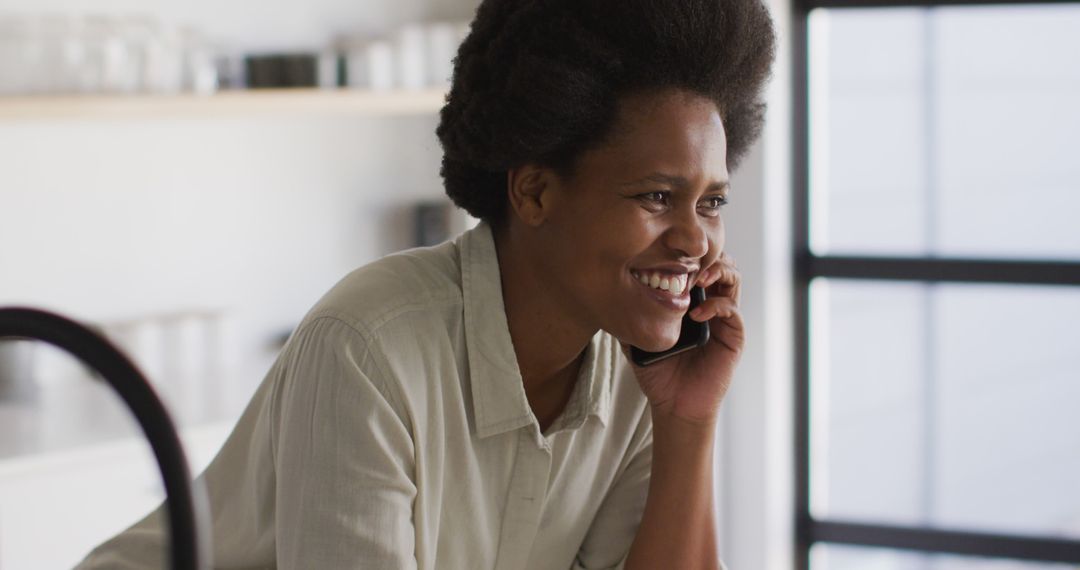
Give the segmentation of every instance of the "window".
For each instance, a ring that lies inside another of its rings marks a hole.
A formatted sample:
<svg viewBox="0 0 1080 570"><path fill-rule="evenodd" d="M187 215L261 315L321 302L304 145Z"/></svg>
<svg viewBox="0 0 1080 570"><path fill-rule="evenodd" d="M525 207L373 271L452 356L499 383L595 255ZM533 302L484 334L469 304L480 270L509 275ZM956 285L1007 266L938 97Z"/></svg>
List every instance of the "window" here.
<svg viewBox="0 0 1080 570"><path fill-rule="evenodd" d="M797 565L800 570L1001 570L1080 569L1080 2L989 4L903 0L796 0L796 234Z"/></svg>

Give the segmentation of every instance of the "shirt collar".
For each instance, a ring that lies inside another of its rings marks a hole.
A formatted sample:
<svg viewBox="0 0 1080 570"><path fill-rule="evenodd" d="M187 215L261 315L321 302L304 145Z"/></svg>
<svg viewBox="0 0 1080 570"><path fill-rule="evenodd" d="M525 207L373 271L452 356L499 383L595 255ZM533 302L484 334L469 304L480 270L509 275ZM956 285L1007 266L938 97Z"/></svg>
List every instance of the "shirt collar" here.
<svg viewBox="0 0 1080 570"><path fill-rule="evenodd" d="M536 423L526 397L507 323L497 256L491 228L486 222L481 223L458 238L458 249L460 253L465 328L473 411L477 436L483 438ZM595 415L606 426L610 413L611 401L610 391L614 376L614 354L618 351L611 336L599 331L587 347L573 395L565 410L551 427L549 432L580 427L588 415Z"/></svg>

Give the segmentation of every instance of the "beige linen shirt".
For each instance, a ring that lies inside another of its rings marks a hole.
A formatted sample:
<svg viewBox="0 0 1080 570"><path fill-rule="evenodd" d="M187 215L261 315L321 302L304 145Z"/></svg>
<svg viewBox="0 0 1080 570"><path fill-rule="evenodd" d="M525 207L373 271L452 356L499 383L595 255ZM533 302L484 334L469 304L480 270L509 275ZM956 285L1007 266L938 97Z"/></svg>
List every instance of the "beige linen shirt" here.
<svg viewBox="0 0 1080 570"><path fill-rule="evenodd" d="M648 405L613 337L601 331L590 341L569 405L543 434L527 402L506 321L497 259L490 227L482 224L451 242L392 255L350 273L314 306L287 343L216 458L202 475L211 501L214 564L215 568L553 570L621 568L642 516L650 474L652 435ZM139 569L163 567L168 538L161 508L93 551L79 568Z"/></svg>

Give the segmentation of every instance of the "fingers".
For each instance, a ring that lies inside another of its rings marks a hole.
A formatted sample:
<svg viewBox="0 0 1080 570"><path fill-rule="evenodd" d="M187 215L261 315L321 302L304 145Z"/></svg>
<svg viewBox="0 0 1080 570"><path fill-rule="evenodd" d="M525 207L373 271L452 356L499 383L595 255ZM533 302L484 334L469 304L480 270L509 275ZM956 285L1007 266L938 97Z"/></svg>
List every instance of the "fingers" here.
<svg viewBox="0 0 1080 570"><path fill-rule="evenodd" d="M710 336L711 342L717 342L733 352L739 353L745 341L745 327L742 315L733 299L726 297L713 297L708 299L688 314L692 319L699 322L709 322L711 332Z"/></svg>
<svg viewBox="0 0 1080 570"><path fill-rule="evenodd" d="M737 303L731 297L709 297L687 314L694 320L700 322L704 322L716 318L730 318L739 313Z"/></svg>
<svg viewBox="0 0 1080 570"><path fill-rule="evenodd" d="M734 259L723 252L719 259L707 268L701 270L695 283L710 292L711 296L727 297L733 299L737 305L739 303L741 290L741 274L736 267Z"/></svg>

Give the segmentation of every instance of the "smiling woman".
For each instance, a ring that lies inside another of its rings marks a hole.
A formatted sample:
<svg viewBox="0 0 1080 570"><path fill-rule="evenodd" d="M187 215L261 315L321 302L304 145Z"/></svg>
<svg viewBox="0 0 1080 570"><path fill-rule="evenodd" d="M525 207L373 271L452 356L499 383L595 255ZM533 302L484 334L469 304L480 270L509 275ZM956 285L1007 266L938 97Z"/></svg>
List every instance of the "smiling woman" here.
<svg viewBox="0 0 1080 570"><path fill-rule="evenodd" d="M723 248L723 223L714 202L721 197L728 178L725 131L714 102L683 91L673 90L628 96L620 104L615 125L617 135L580 155L571 176L530 164L510 170L507 194L512 212L495 233L505 281L517 280L506 300L511 332L515 331L518 303L535 306L546 301L542 314L551 325L522 324L522 329L560 328L558 337L570 352L600 328L622 341L655 352L675 344L690 300L685 286L675 295L669 283L694 283L702 267L713 266ZM555 347L549 340L541 350L549 355ZM649 287L642 287L642 275L650 279ZM518 350L528 359L529 345Z"/></svg>
<svg viewBox="0 0 1080 570"><path fill-rule="evenodd" d="M773 58L772 22L759 0L688 0L670 4L645 0L484 0L455 62L454 80L437 131L445 152L442 172L449 197L484 222L451 242L390 256L349 274L318 302L292 336L219 455L203 475L212 501L215 564L221 567L343 568L688 569L721 567L712 504L713 437L717 414L744 344L743 324L738 309L740 277L724 248L723 204L728 200L729 174L760 131L764 109L759 98ZM93 552L82 567L145 568L163 560L161 509ZM657 352L673 346L688 320L709 328L708 342L644 368L626 359L631 346ZM709 296L689 313L689 290L696 285Z"/></svg>

